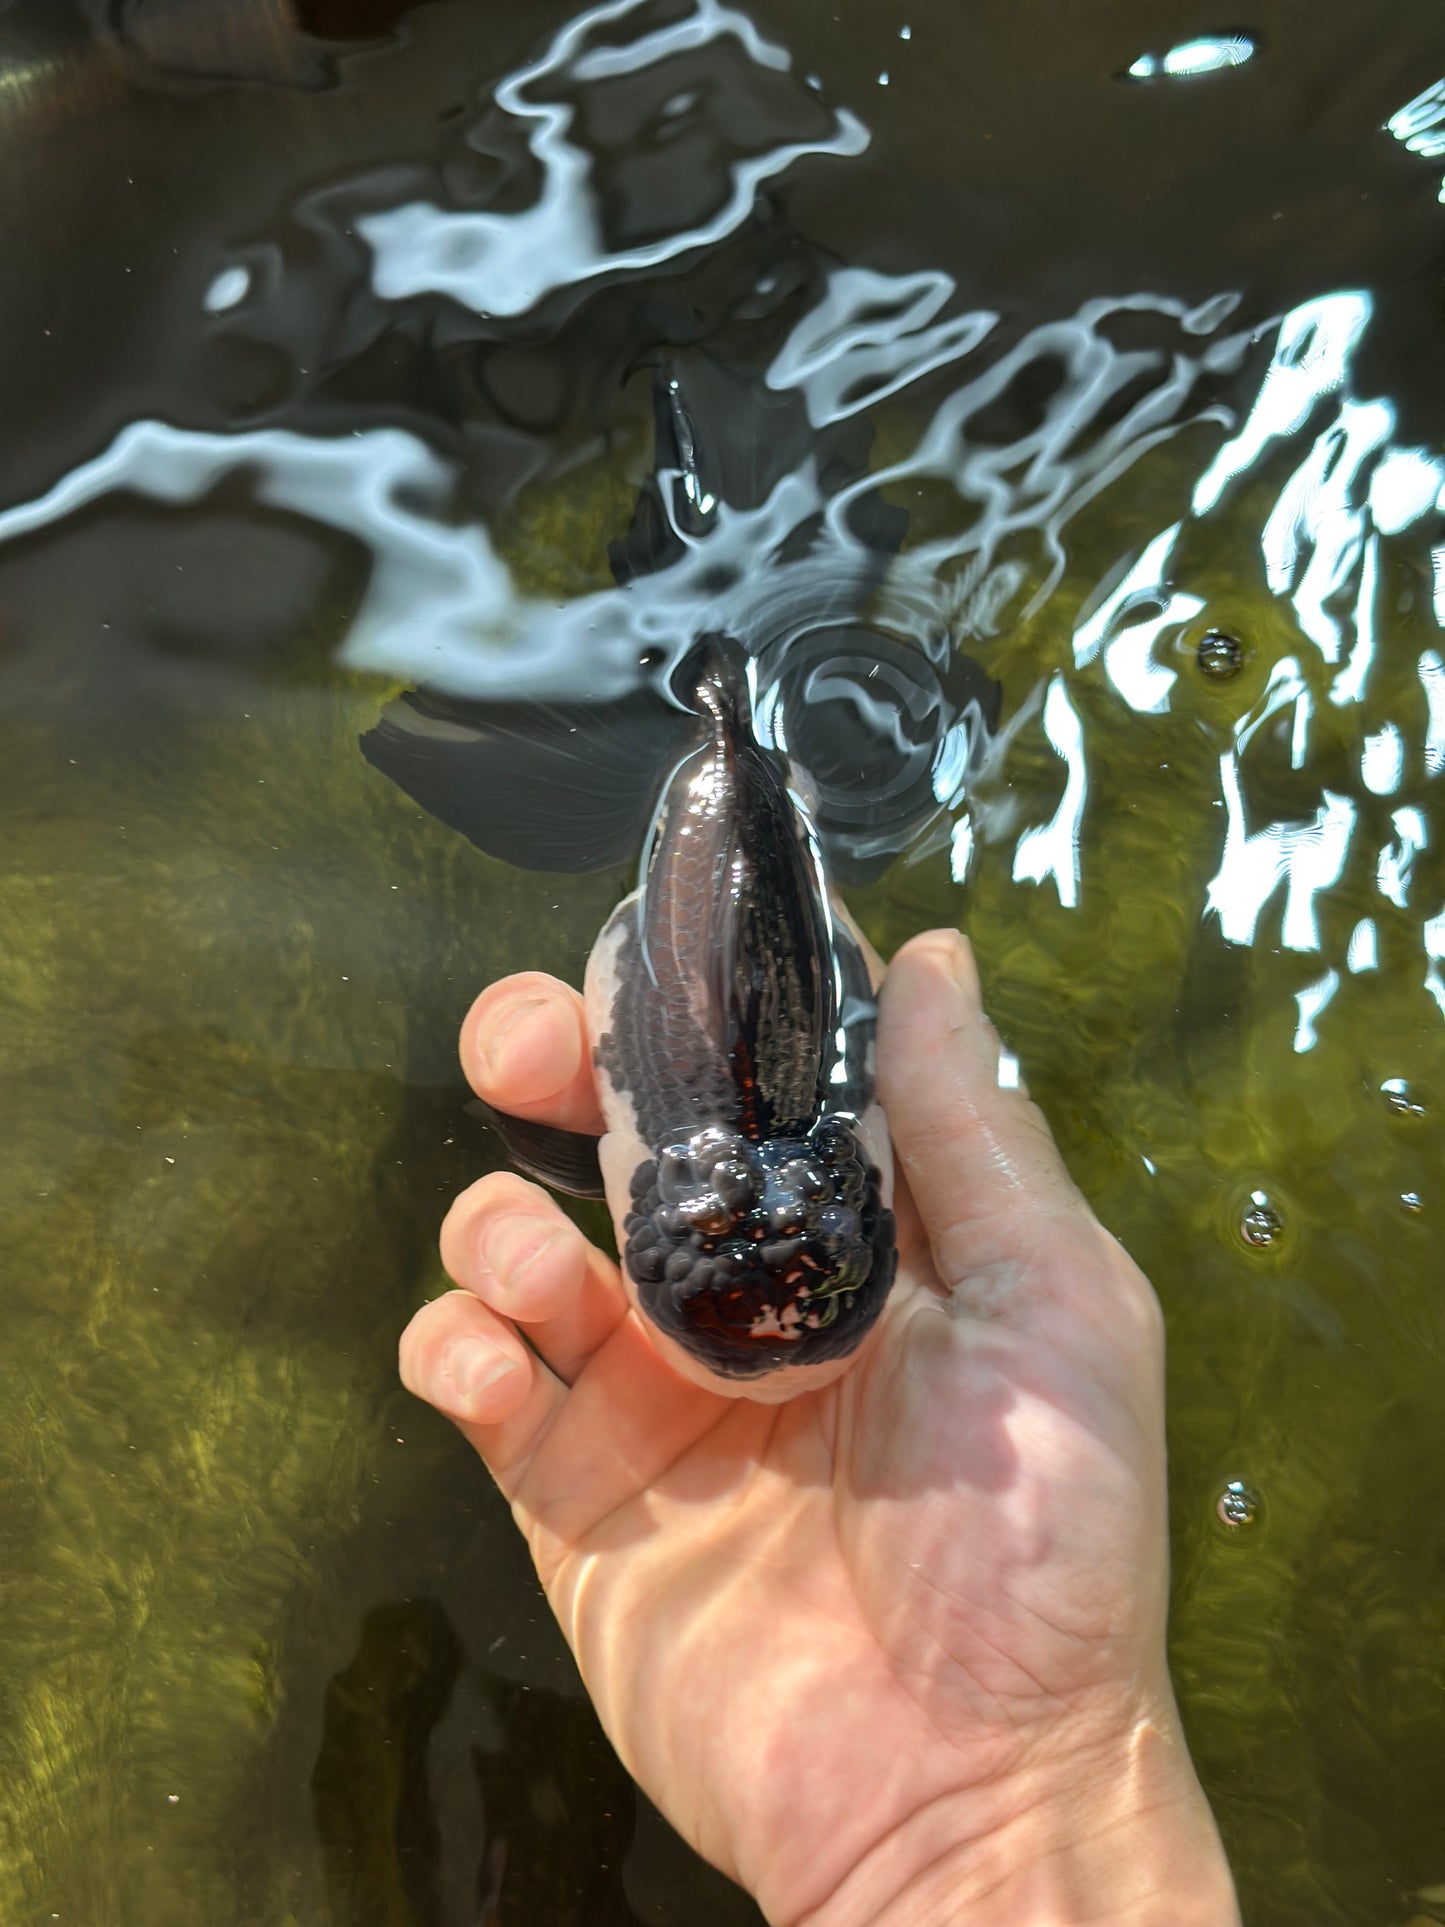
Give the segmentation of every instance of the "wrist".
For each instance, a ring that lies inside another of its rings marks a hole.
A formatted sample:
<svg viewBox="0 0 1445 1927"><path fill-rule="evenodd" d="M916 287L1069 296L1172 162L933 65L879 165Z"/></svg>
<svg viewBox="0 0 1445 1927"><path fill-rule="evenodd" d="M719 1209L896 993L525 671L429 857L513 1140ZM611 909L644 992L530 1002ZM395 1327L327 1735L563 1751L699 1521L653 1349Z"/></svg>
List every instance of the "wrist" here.
<svg viewBox="0 0 1445 1927"><path fill-rule="evenodd" d="M822 1906L797 1927L1057 1927L1236 1927L1239 1915L1229 1870L1212 1816L1174 1721L1139 1720L1122 1741L1106 1749L1088 1746L1007 1788L971 1789L935 1801L874 1847Z"/></svg>

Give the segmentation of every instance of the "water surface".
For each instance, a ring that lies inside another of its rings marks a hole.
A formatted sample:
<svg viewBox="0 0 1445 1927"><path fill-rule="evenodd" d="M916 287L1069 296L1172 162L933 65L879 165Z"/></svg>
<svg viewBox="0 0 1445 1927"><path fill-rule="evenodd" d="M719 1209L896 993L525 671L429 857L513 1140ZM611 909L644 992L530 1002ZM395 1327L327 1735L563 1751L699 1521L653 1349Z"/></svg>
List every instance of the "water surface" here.
<svg viewBox="0 0 1445 1927"><path fill-rule="evenodd" d="M1129 3L1087 20L1042 4L535 7L392 0L20 1L0 9L7 432L0 505L6 1271L0 1409L0 1914L19 1923L752 1921L635 1793L603 1742L502 1507L449 1429L394 1387L395 1333L439 1280L433 1237L447 1199L497 1156L463 1109L453 1035L480 984L524 965L575 977L629 867L561 879L489 857L420 808L357 750L386 703L422 682L460 702L565 696L601 720L709 625L749 634L775 729L810 754L858 911L882 948L940 920L971 932L991 1009L1093 1203L1156 1281L1169 1319L1175 1678L1252 1924L1395 1923L1439 1906L1445 1846L1438 1230L1445 1029L1445 560L1440 281L1445 244L1445 28L1423 3L1396 7L1387 42L1357 8L1266 0L1244 22ZM712 390L730 451L718 502L641 545L634 514L653 461L651 364L667 356Z"/></svg>

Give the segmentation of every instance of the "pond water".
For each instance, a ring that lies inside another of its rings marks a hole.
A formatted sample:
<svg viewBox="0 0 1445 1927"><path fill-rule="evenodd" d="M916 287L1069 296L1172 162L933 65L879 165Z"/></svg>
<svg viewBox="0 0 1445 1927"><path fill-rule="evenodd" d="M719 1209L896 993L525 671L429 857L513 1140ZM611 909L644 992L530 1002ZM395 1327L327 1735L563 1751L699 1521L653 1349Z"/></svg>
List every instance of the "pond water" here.
<svg viewBox="0 0 1445 1927"><path fill-rule="evenodd" d="M439 1279L434 1234L448 1198L499 1155L464 1109L454 1032L482 983L524 965L574 977L632 866L539 873L476 848L359 751L386 705L423 683L442 706L565 701L584 740L707 627L732 626L754 647L773 726L810 755L853 905L880 948L938 921L969 929L993 1013L1095 1206L1155 1280L1168 1313L1175 1679L1251 1922L1271 1927L1445 1919L1445 1370L1438 1234L1445 1203L1445 385L1445 23L1438 10L1261 0L1241 24L1185 6L922 0L610 0L587 11L485 0L9 0L0 6L5 454L0 491L5 1269L0 1302L0 1919L99 1927L756 1921L750 1902L694 1859L634 1790L605 1745L501 1503L449 1428L395 1386L395 1335ZM718 477L715 502L651 484L656 370L683 370Z"/></svg>

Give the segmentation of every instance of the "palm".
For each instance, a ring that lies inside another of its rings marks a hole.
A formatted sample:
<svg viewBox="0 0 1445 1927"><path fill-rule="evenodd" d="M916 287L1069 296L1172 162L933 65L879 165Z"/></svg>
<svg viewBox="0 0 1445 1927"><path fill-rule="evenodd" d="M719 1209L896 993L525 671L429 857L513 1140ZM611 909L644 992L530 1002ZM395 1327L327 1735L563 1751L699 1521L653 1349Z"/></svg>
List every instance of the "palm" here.
<svg viewBox="0 0 1445 1927"><path fill-rule="evenodd" d="M778 1407L721 1399L675 1380L630 1317L591 1360L513 1497L543 1580L601 1716L629 1765L701 1849L785 1918L816 1902L900 1816L889 1804L895 1762L909 1761L909 1798L987 1783L1012 1768L1031 1734L1090 1696L1123 1692L1115 1661L1153 1633L1161 1596L1158 1466L1140 1444L1150 1414L1120 1412L1108 1387L1006 1323L960 1318L946 1307L930 1259L914 1235L879 1340L844 1380ZM1084 1250L1070 1224L1072 1264L1119 1260L1102 1242ZM735 1784L747 1764L735 1801L705 1801L700 1790ZM816 1830L800 1810L804 1787L820 1811Z"/></svg>

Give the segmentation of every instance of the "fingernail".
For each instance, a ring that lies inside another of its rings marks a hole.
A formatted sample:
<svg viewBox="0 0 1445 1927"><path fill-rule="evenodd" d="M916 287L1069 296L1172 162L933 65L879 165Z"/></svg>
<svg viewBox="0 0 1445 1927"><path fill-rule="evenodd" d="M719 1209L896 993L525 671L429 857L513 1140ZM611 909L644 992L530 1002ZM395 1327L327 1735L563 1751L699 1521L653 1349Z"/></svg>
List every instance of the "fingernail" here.
<svg viewBox="0 0 1445 1927"><path fill-rule="evenodd" d="M967 964L968 951L965 940L960 932L949 930L940 930L931 936L930 945L938 961L959 989L968 989L969 979Z"/></svg>
<svg viewBox="0 0 1445 1927"><path fill-rule="evenodd" d="M495 1011L489 1012L485 1021L477 1028L476 1045L483 1071L489 1082L496 1080L503 1070L506 1040L519 1021L529 1013L542 1007L543 1000L533 997L520 997L503 1002Z"/></svg>
<svg viewBox="0 0 1445 1927"><path fill-rule="evenodd" d="M557 1239L562 1227L532 1215L512 1214L485 1223L479 1235L480 1250L484 1262L502 1287L507 1287Z"/></svg>
<svg viewBox="0 0 1445 1927"><path fill-rule="evenodd" d="M510 1377L521 1371L522 1367L514 1357L485 1341L472 1338L462 1338L452 1342L446 1359L448 1372L462 1399L469 1406L474 1405Z"/></svg>

